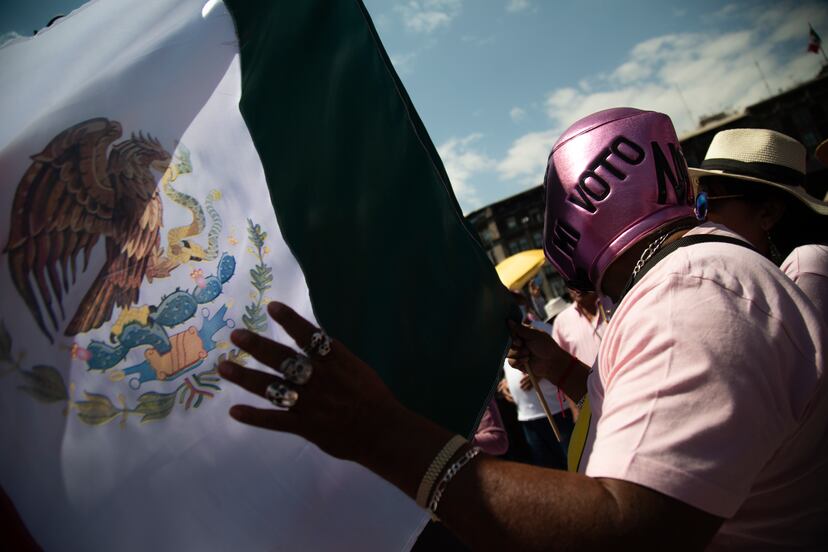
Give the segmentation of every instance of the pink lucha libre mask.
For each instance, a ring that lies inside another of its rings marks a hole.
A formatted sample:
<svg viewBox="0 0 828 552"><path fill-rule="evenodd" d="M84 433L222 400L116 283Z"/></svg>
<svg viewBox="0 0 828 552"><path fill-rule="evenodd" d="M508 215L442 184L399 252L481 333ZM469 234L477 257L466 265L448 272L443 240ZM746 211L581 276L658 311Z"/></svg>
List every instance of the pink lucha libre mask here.
<svg viewBox="0 0 828 552"><path fill-rule="evenodd" d="M584 290L600 290L601 279L608 266L641 238L676 220L693 217L693 192L686 165L676 134L669 117L660 113L629 108L616 108L595 113L576 122L565 131L552 148L545 178L546 196L545 255L571 287Z"/></svg>

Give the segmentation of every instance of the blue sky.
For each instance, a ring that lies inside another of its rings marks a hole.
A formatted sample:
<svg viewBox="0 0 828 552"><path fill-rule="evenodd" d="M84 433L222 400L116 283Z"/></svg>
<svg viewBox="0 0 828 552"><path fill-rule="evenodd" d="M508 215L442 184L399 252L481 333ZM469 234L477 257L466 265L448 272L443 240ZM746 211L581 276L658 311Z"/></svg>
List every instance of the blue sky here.
<svg viewBox="0 0 828 552"><path fill-rule="evenodd" d="M779 1L687 1L539 0L365 0L388 52L442 156L462 208L467 212L539 184L548 152L557 135L577 118L599 109L624 105L663 111L672 117L680 133L694 129L700 116L740 109L775 92L813 77L819 69L822 56L806 53L809 21L828 40L828 7L819 0ZM43 0L0 7L0 32L30 34L56 13L69 11L83 2L68 0ZM769 85L763 82L757 62Z"/></svg>

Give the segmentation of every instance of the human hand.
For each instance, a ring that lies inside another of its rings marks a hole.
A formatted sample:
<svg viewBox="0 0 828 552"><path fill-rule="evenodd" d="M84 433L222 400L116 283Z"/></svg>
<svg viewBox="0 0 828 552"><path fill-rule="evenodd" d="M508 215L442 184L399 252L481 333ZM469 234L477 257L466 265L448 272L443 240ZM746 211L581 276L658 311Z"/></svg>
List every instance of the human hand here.
<svg viewBox="0 0 828 552"><path fill-rule="evenodd" d="M392 422L395 413L403 408L373 369L354 355L341 343L332 339L329 354L310 354L312 373L309 380L301 385L274 373L246 368L229 361L221 362L218 372L226 379L261 397L266 397L267 387L274 383L282 383L299 394L295 404L288 409L260 408L244 405L234 405L230 410L230 416L243 423L272 430L294 433L314 443L330 455L359 462L364 455L370 454L371 447L383 430L379 424ZM286 359L301 355L292 348L246 330L236 330L231 335L231 341L261 363L278 371ZM284 304L273 302L267 306L268 313L302 348L307 349L314 334L321 331Z"/></svg>
<svg viewBox="0 0 828 552"><path fill-rule="evenodd" d="M519 325L510 321L510 327L512 331L512 345L507 355L510 365L523 371L531 370L536 377L546 378L554 383L568 364L571 356L559 346L548 333L523 325ZM525 389L531 388L531 382L529 387L524 387L523 379L520 386Z"/></svg>
<svg viewBox="0 0 828 552"><path fill-rule="evenodd" d="M514 398L508 386L507 380L504 377L498 384L498 392L509 402L514 404L515 402Z"/></svg>
<svg viewBox="0 0 828 552"><path fill-rule="evenodd" d="M528 375L529 374L523 374L519 383L522 390L527 391L532 389L533 385L531 379Z"/></svg>

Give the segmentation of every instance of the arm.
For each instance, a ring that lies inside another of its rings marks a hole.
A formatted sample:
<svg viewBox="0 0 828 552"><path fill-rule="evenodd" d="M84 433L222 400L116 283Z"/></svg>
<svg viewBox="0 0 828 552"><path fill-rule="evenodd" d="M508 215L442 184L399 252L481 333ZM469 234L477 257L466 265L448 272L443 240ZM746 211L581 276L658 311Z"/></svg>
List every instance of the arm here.
<svg viewBox="0 0 828 552"><path fill-rule="evenodd" d="M438 510L441 521L472 549L562 550L623 549L636 547L642 550L701 550L716 532L722 520L669 497L635 484L615 479L595 479L582 475L499 460L481 454L450 483ZM384 430L392 439L384 439L358 461L414 498L421 477L436 453L451 436L449 432L410 411L401 410L386 420L390 429Z"/></svg>
<svg viewBox="0 0 828 552"><path fill-rule="evenodd" d="M486 456L477 456L450 484L437 512L447 526L474 549L488 549L505 545L519 549L618 547L620 543L655 549L701 549L715 532L721 520L641 486L621 481L595 479L575 474L500 461ZM281 411L236 405L229 413L239 421L256 426L299 434L334 456L358 462L414 498L421 478L437 453L453 434L400 405L373 371L335 340L330 355L313 361L316 374L300 391L302 399L290 410ZM290 348L246 331L235 331L231 339L262 363L278 367L287 356L296 354ZM222 376L263 397L267 386L278 379L273 375L225 362L219 367ZM315 328L286 306L271 303L268 311L300 345L307 345Z"/></svg>

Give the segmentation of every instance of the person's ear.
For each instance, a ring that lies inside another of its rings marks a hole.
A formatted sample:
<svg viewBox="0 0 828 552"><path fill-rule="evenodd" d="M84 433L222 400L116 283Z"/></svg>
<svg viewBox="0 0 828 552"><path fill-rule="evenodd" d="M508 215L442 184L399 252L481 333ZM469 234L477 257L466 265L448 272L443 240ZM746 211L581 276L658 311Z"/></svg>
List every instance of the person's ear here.
<svg viewBox="0 0 828 552"><path fill-rule="evenodd" d="M786 207L783 201L776 199L768 199L761 204L758 215L759 217L759 221L763 231L768 232L779 222L785 213Z"/></svg>

